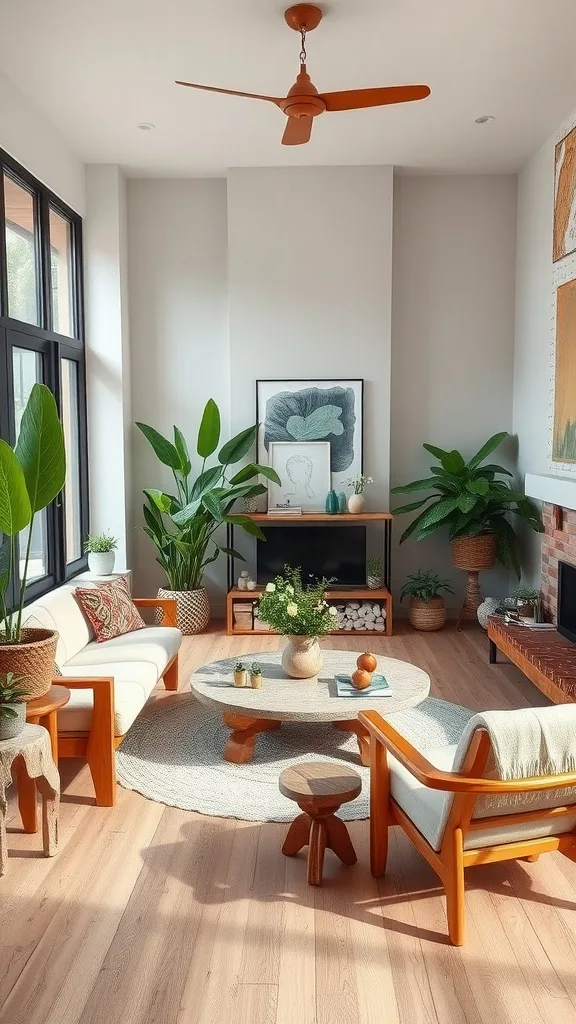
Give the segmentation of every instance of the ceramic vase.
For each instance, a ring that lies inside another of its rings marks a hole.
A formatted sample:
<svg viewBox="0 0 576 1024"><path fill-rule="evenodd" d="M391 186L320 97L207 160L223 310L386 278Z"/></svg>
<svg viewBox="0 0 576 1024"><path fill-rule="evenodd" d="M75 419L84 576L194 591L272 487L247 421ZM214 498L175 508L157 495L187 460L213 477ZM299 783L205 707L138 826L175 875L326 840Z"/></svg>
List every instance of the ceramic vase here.
<svg viewBox="0 0 576 1024"><path fill-rule="evenodd" d="M8 717L0 716L0 741L16 738L23 730L26 723L26 704L22 702L15 702L4 705L15 713L16 717Z"/></svg>
<svg viewBox="0 0 576 1024"><path fill-rule="evenodd" d="M363 494L352 494L348 500L348 512L352 514L362 514L365 506L365 499Z"/></svg>
<svg viewBox="0 0 576 1024"><path fill-rule="evenodd" d="M347 501L347 497L344 491L338 494L338 510L340 514L346 513L348 505Z"/></svg>
<svg viewBox="0 0 576 1024"><path fill-rule="evenodd" d="M335 491L332 489L328 494L326 500L325 508L327 513L331 515L337 514L339 510L339 504L338 497Z"/></svg>
<svg viewBox="0 0 576 1024"><path fill-rule="evenodd" d="M291 636L282 654L282 667L287 676L297 679L307 679L316 676L322 667L322 653L317 638L305 636Z"/></svg>
<svg viewBox="0 0 576 1024"><path fill-rule="evenodd" d="M107 576L113 573L115 561L115 551L107 552L90 552L88 555L88 563L89 571L100 576Z"/></svg>

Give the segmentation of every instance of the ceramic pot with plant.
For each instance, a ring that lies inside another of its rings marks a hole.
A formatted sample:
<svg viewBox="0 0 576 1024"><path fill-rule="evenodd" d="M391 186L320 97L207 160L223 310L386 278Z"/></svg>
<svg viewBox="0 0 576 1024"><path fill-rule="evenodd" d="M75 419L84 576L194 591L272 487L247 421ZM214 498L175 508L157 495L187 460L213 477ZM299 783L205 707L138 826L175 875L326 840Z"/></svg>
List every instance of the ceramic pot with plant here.
<svg viewBox="0 0 576 1024"><path fill-rule="evenodd" d="M29 696L28 690L22 685L27 680L15 676L11 671L0 677L0 741L15 738L22 732L26 723L26 700Z"/></svg>
<svg viewBox="0 0 576 1024"><path fill-rule="evenodd" d="M440 579L437 574L422 570L417 573L408 577L401 591L401 601L405 596L410 596L409 609L409 619L412 626L416 629L422 631L433 631L441 629L445 625L446 615L445 603L441 592L454 593L453 587L449 581Z"/></svg>
<svg viewBox="0 0 576 1024"><path fill-rule="evenodd" d="M377 556L369 556L366 561L366 582L368 588L373 590L382 589L384 580L383 573L383 561L381 557Z"/></svg>
<svg viewBox="0 0 576 1024"><path fill-rule="evenodd" d="M247 682L247 671L243 663L237 662L235 666L233 675L234 687L245 687Z"/></svg>
<svg viewBox="0 0 576 1024"><path fill-rule="evenodd" d="M418 512L400 539L401 544L410 537L419 541L427 538L439 530L446 529L452 545L452 564L468 573L467 592L460 618L464 615L474 617L481 601L478 576L479 572L491 568L496 560L520 577L515 533L509 517L514 516L537 532L543 532L544 527L539 509L524 493L515 489L506 478L513 475L499 464L485 463L486 458L509 436L505 431L493 435L467 463L458 450L447 451L429 444L422 445L440 464L430 467L431 476L392 488L392 493L401 494L429 491L429 495L394 510L395 515Z"/></svg>
<svg viewBox="0 0 576 1024"><path fill-rule="evenodd" d="M196 439L196 454L192 456L182 432L175 426L173 441L167 439L151 426L137 423L161 463L172 471L175 486L173 494L154 488L144 490L146 501L143 508L145 523L144 530L156 548L157 560L165 573L167 585L159 589L159 596L176 599L178 613L178 625L184 634L202 633L210 620L210 607L204 577L206 569L224 550L220 538L222 524L234 524L252 536L265 540L261 530L249 515L232 513L236 502L265 493L266 488L256 480L262 476L279 484L280 480L274 469L251 462L236 471L232 468L242 461L256 443L257 425L251 426L220 446L221 425L219 408L211 398L205 406ZM218 459L215 465L207 465L214 455ZM192 471L198 456L197 468ZM243 558L236 551L235 558Z"/></svg>
<svg viewBox="0 0 576 1024"><path fill-rule="evenodd" d="M252 688L261 688L262 684L262 670L260 664L255 663L250 666L250 684Z"/></svg>
<svg viewBox="0 0 576 1024"><path fill-rule="evenodd" d="M519 618L523 621L528 622L540 620L540 594L539 590L525 586L519 586L513 593Z"/></svg>
<svg viewBox="0 0 576 1024"><path fill-rule="evenodd" d="M317 639L337 628L338 614L336 607L330 606L326 599L326 589L331 581L323 579L307 586L303 586L301 569L285 566L284 574L276 577L274 581L268 583L258 602L257 615L260 620L266 623L275 631L290 638L282 654L282 668L290 678L311 678L318 674L322 665L322 653Z"/></svg>
<svg viewBox="0 0 576 1024"><path fill-rule="evenodd" d="M113 573L115 561L115 552L118 546L118 539L106 533L102 533L97 535L89 535L86 540L84 546L85 553L88 553L88 566L90 571L96 575L101 576L108 576Z"/></svg>
<svg viewBox="0 0 576 1024"><path fill-rule="evenodd" d="M51 688L58 635L54 630L27 626L24 609L36 515L53 502L64 486L66 475L66 460L63 432L54 396L44 384L34 384L21 420L17 444L14 449L0 438L0 535L6 535L0 558L0 678L12 673L14 677L27 677L27 699L43 695ZM13 609L8 606L9 592L15 595ZM27 538L19 548L23 533L27 530Z"/></svg>
<svg viewBox="0 0 576 1024"><path fill-rule="evenodd" d="M353 493L348 500L348 512L352 514L362 514L365 507L365 501L364 490L366 486L375 482L371 476L365 476L361 473L347 481L347 486L353 488Z"/></svg>

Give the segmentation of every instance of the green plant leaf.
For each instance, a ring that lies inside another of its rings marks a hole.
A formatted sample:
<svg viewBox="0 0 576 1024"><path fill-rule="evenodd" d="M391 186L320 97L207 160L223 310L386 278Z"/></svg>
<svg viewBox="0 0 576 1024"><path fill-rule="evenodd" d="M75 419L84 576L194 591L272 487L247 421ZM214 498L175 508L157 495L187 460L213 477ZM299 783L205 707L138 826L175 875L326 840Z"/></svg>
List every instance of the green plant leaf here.
<svg viewBox="0 0 576 1024"><path fill-rule="evenodd" d="M427 451L440 461L449 453L444 450L431 444L425 443L424 442L423 446Z"/></svg>
<svg viewBox="0 0 576 1024"><path fill-rule="evenodd" d="M466 483L466 488L471 494L478 495L486 495L489 490L489 481L484 477L477 477L479 478L468 480ZM466 511L463 508L462 511Z"/></svg>
<svg viewBox="0 0 576 1024"><path fill-rule="evenodd" d="M479 467L476 472L479 474L490 473L497 474L501 474L509 477L513 477L513 473L506 469L496 464L487 464L487 465Z"/></svg>
<svg viewBox="0 0 576 1024"><path fill-rule="evenodd" d="M255 443L257 432L257 426L255 425L241 432L223 445L218 455L219 462L223 465L227 466L239 462L250 450Z"/></svg>
<svg viewBox="0 0 576 1024"><path fill-rule="evenodd" d="M449 474L460 474L466 465L461 453L454 449L443 457L441 461L442 462L442 466Z"/></svg>
<svg viewBox="0 0 576 1024"><path fill-rule="evenodd" d="M456 502L458 507L461 512L465 514L470 513L476 504L478 499L475 495L467 492L463 492L457 497Z"/></svg>
<svg viewBox="0 0 576 1024"><path fill-rule="evenodd" d="M423 517L419 528L420 532L429 528L435 527L454 511L457 506L457 502L455 498L450 497L441 501L427 510Z"/></svg>
<svg viewBox="0 0 576 1024"><path fill-rule="evenodd" d="M247 559L243 556L240 552L233 548L228 547L220 546L220 551L225 554L230 556L236 559L244 561Z"/></svg>
<svg viewBox="0 0 576 1024"><path fill-rule="evenodd" d="M469 468L473 469L477 466L493 451L497 448L508 435L508 431L502 431L491 436L473 457L469 462Z"/></svg>
<svg viewBox="0 0 576 1024"><path fill-rule="evenodd" d="M191 461L187 444L183 434L177 426L174 426L174 444L180 460L180 471L185 478L191 473Z"/></svg>
<svg viewBox="0 0 576 1024"><path fill-rule="evenodd" d="M30 524L31 517L31 506L23 470L13 450L4 440L0 439L0 531L8 536L14 536Z"/></svg>
<svg viewBox="0 0 576 1024"><path fill-rule="evenodd" d="M144 493L151 504L162 513L170 514L173 504L173 498L169 495L158 489L144 489Z"/></svg>
<svg viewBox="0 0 576 1024"><path fill-rule="evenodd" d="M251 479L255 476L262 476L280 485L281 481L277 472L270 467L261 465L254 463L250 463L235 474L230 480L231 485L239 484Z"/></svg>
<svg viewBox="0 0 576 1024"><path fill-rule="evenodd" d="M429 509L424 509L409 525L403 533L400 539L400 544L404 543L408 539L410 538L419 527L420 524L427 513Z"/></svg>
<svg viewBox="0 0 576 1024"><path fill-rule="evenodd" d="M417 480L405 485L401 485L391 488L391 493L395 494L406 493L410 493L421 490L433 488L438 485L438 477L433 476L431 477Z"/></svg>
<svg viewBox="0 0 576 1024"><path fill-rule="evenodd" d="M14 719L18 717L18 713L12 708L2 704L0 707L0 715L5 718Z"/></svg>
<svg viewBox="0 0 576 1024"><path fill-rule="evenodd" d="M171 517L173 522L180 527L186 527L194 520L201 506L201 500L195 499L182 509L175 513Z"/></svg>
<svg viewBox="0 0 576 1024"><path fill-rule="evenodd" d="M216 466L208 469L199 475L194 484L191 491L190 496L191 502L201 497L207 490L212 490L214 486L220 479L222 475L222 466Z"/></svg>
<svg viewBox="0 0 576 1024"><path fill-rule="evenodd" d="M141 422L136 422L136 425L144 435L150 444L160 462L165 465L176 471L181 470L181 461L179 453L174 445L154 428Z"/></svg>
<svg viewBox="0 0 576 1024"><path fill-rule="evenodd" d="M64 486L66 477L66 458L63 431L54 397L46 385L35 383L32 389L22 418L15 454L23 470L32 514L42 510L55 499Z"/></svg>
<svg viewBox="0 0 576 1024"><path fill-rule="evenodd" d="M262 540L266 539L258 525L251 519L247 516L243 515L228 515L224 517L224 522L239 526L247 533Z"/></svg>
<svg viewBox="0 0 576 1024"><path fill-rule="evenodd" d="M212 398L208 400L204 409L198 433L197 444L197 452L200 457L204 459L209 457L216 451L220 438L221 424L219 408Z"/></svg>
<svg viewBox="0 0 576 1024"><path fill-rule="evenodd" d="M394 516L408 513L416 510L421 507L433 498L439 495L429 495L429 496L418 501L412 502L393 510L393 514Z"/></svg>
<svg viewBox="0 0 576 1024"><path fill-rule="evenodd" d="M214 519L219 523L223 521L223 511L219 500L212 491L207 491L202 496L202 503Z"/></svg>

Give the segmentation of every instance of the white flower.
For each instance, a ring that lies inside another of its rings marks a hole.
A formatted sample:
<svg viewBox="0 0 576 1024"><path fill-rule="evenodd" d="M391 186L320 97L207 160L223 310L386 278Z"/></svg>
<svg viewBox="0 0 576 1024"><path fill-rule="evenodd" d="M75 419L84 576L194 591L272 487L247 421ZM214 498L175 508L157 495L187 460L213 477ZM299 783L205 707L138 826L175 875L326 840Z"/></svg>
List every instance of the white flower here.
<svg viewBox="0 0 576 1024"><path fill-rule="evenodd" d="M286 610L287 614L291 617L296 617L298 613L298 607L295 602L291 602L287 604Z"/></svg>
<svg viewBox="0 0 576 1024"><path fill-rule="evenodd" d="M288 594L293 595L294 593L294 587L290 584L288 584L285 589Z"/></svg>
<svg viewBox="0 0 576 1024"><path fill-rule="evenodd" d="M276 587L275 583L271 582L269 582L266 586L266 592L271 593L275 592L276 588Z"/></svg>
<svg viewBox="0 0 576 1024"><path fill-rule="evenodd" d="M332 606L332 607L329 608L329 614L333 616L336 616L338 613L336 608Z"/></svg>

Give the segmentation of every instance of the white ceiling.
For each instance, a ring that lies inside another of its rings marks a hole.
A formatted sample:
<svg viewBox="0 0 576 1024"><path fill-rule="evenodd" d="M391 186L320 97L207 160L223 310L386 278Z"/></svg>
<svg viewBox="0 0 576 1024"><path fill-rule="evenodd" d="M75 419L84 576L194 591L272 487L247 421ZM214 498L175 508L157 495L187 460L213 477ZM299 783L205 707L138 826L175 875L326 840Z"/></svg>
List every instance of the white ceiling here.
<svg viewBox="0 0 576 1024"><path fill-rule="evenodd" d="M308 40L308 70L320 91L394 84L429 83L433 93L428 100L396 107L326 114L316 119L311 144L290 149L280 145L284 116L272 104L181 89L172 83L178 78L235 89L285 95L298 71L299 37L284 24L282 0L34 0L1 0L0 66L30 99L49 117L86 162L119 162L130 174L182 176L224 173L228 166L254 166L388 163L414 170L483 172L515 171L576 106L576 20L573 0L331 0L323 5L326 18ZM481 127L473 120L483 114L495 114L497 121ZM143 133L135 125L152 121L156 130Z"/></svg>

